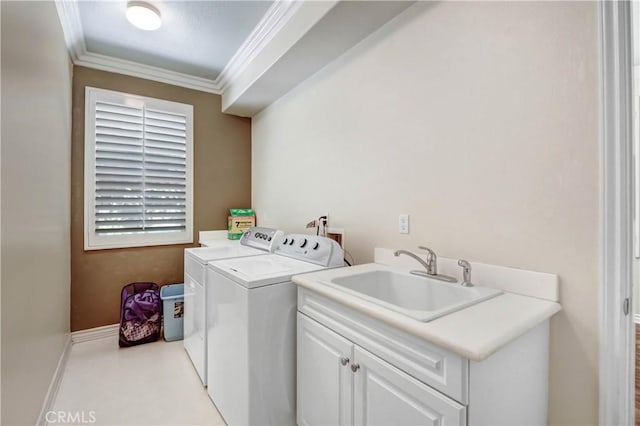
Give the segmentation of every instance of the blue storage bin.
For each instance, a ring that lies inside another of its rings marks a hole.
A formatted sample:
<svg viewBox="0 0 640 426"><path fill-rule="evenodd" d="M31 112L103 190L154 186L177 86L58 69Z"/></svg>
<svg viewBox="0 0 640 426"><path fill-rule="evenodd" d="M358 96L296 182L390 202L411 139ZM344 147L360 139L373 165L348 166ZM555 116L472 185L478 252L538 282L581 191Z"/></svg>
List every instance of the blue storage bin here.
<svg viewBox="0 0 640 426"><path fill-rule="evenodd" d="M184 283L167 285L160 288L160 297L163 303L163 322L164 330L163 332L165 341L173 341L183 339L184 296Z"/></svg>

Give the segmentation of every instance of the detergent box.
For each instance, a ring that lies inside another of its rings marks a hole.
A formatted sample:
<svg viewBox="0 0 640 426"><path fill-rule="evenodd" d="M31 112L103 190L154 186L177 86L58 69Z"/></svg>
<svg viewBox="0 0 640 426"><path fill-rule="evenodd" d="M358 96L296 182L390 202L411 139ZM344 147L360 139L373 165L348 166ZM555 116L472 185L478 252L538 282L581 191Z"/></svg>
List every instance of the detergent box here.
<svg viewBox="0 0 640 426"><path fill-rule="evenodd" d="M251 209L230 209L230 215L228 218L228 239L232 240L236 240L240 239L245 231L256 225L255 212Z"/></svg>

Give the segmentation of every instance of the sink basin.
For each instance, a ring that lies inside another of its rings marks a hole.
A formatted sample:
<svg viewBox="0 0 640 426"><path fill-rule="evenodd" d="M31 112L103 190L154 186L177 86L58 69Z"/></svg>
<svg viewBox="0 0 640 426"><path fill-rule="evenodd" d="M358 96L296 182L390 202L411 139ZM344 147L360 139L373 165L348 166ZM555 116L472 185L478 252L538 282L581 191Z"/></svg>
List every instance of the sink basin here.
<svg viewBox="0 0 640 426"><path fill-rule="evenodd" d="M499 295L502 291L485 287L464 287L459 284L442 282L435 279L413 275L399 271L381 269L331 278L327 284L335 288L410 317L419 321L426 322L486 300Z"/></svg>

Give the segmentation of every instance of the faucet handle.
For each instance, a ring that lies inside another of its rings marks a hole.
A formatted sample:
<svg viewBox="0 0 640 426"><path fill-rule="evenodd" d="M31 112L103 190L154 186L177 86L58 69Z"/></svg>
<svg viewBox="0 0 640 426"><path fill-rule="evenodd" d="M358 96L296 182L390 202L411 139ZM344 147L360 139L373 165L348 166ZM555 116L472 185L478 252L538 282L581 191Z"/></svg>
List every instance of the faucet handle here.
<svg viewBox="0 0 640 426"><path fill-rule="evenodd" d="M473 285L471 281L471 266L469 262L463 259L459 259L457 264L463 268L463 280L461 284L463 286L471 287Z"/></svg>
<svg viewBox="0 0 640 426"><path fill-rule="evenodd" d="M437 257L434 251L427 247L423 246L418 246L419 249L427 251L427 270L430 275L437 275Z"/></svg>
<svg viewBox="0 0 640 426"><path fill-rule="evenodd" d="M430 256L435 256L435 252L429 248L425 246L418 246L419 249L427 251Z"/></svg>

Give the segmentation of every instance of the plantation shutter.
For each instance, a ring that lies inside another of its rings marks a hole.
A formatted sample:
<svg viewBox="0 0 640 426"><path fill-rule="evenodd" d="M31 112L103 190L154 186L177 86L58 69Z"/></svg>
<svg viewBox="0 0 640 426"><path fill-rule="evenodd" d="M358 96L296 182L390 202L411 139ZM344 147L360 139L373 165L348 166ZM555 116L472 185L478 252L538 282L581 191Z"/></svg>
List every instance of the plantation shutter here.
<svg viewBox="0 0 640 426"><path fill-rule="evenodd" d="M101 102L96 102L96 180L95 203L95 231L99 234L119 234L124 233L185 231L186 224L186 119L184 115L141 108L135 108Z"/></svg>
<svg viewBox="0 0 640 426"><path fill-rule="evenodd" d="M100 234L109 234L142 231L144 227L144 125L143 121L144 109L106 103L97 101L96 106L95 153L95 233Z"/></svg>
<svg viewBox="0 0 640 426"><path fill-rule="evenodd" d="M94 124L91 135L94 139L93 187L92 201L92 230L98 239L111 236L125 236L129 242L133 235L187 233L190 222L188 157L190 136L191 116L184 113L158 108L162 101L154 100L151 107L146 102L128 102L111 96L102 101L97 95L94 104ZM146 244L123 244L122 246L141 245Z"/></svg>
<svg viewBox="0 0 640 426"><path fill-rule="evenodd" d="M184 231L186 226L185 217L186 187L186 116L177 114L159 111L147 110L145 112L145 169L145 228L150 231Z"/></svg>

